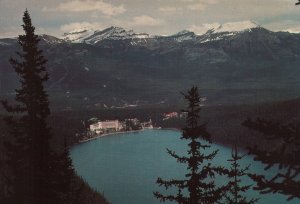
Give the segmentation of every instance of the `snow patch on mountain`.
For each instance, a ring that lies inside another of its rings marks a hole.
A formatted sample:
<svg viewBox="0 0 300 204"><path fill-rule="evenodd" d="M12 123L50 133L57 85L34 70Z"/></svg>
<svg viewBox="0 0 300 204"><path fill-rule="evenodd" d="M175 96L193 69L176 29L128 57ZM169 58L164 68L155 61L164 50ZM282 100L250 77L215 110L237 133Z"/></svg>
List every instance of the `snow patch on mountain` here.
<svg viewBox="0 0 300 204"><path fill-rule="evenodd" d="M44 34L40 35L39 34L39 38L45 42L45 43L50 44L58 44L64 42L62 39L56 38L56 37Z"/></svg>
<svg viewBox="0 0 300 204"><path fill-rule="evenodd" d="M83 42L85 38L91 36L95 31L93 29L89 28L79 28L81 29L77 29L72 31L68 33L64 33L62 37L62 39L67 41L75 43L79 43Z"/></svg>
<svg viewBox="0 0 300 204"><path fill-rule="evenodd" d="M232 22L227 23L223 24L221 24L218 28L214 29L214 32L218 33L223 32L236 32L249 31L253 28L259 27L259 25L253 22L248 20L249 21Z"/></svg>
<svg viewBox="0 0 300 204"><path fill-rule="evenodd" d="M137 39L145 39L150 37L148 34L144 33L136 33L132 30L128 31L122 28L118 27L113 27L112 25L112 27L99 31L100 30L84 29L76 30L69 33L65 33L63 36L63 39L74 43L80 43L95 44L103 40L116 40Z"/></svg>
<svg viewBox="0 0 300 204"><path fill-rule="evenodd" d="M223 24L221 24L218 26L215 24L214 24L216 27L209 30L203 35L200 35L199 38L199 43L204 43L226 39L233 37L240 33L247 32L251 32L252 30L253 29L261 27L257 24L251 21L241 21L239 22L231 22Z"/></svg>
<svg viewBox="0 0 300 204"><path fill-rule="evenodd" d="M94 34L86 38L85 37L85 42L89 44L94 44L100 41L105 40L117 40L136 39L140 39L149 38L149 35L147 34L141 33L134 33L132 29L128 31L122 28L118 27L111 27L104 30L95 32Z"/></svg>

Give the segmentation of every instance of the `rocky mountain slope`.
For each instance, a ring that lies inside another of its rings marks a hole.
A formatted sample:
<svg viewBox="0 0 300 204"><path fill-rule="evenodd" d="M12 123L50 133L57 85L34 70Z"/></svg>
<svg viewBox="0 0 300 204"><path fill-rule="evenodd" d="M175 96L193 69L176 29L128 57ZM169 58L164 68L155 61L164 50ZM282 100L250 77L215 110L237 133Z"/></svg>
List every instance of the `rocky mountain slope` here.
<svg viewBox="0 0 300 204"><path fill-rule="evenodd" d="M144 33L140 34L117 27L111 27L101 31L82 29L64 34L62 38L58 38L42 34L40 45L49 61L48 68L51 78L47 85L51 98L53 106L62 109L120 108L134 106L170 104L182 103L179 92L193 85L198 85L206 99L206 104L236 104L289 99L298 97L300 86L299 74L300 54L300 35L286 32L272 32L249 21L218 25L201 35L185 30L171 36L152 36ZM16 57L15 53L19 48L15 39L0 39L0 92L2 97L11 97L18 82L16 77L8 62L10 56Z"/></svg>

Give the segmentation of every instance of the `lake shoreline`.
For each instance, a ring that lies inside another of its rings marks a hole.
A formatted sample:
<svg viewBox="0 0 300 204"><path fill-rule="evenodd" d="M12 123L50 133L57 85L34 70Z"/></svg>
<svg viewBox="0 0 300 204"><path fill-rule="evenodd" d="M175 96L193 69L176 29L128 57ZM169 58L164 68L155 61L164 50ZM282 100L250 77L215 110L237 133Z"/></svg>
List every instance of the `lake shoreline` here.
<svg viewBox="0 0 300 204"><path fill-rule="evenodd" d="M158 127L154 127L152 128L146 128L138 130L126 131L110 132L112 133L99 134L91 138L86 139L78 141L78 142L73 145L75 145L80 144L94 140L100 138L109 136L113 135L124 134L129 133L142 132L146 130L166 130L179 131L179 132L182 130L175 128L164 128Z"/></svg>
<svg viewBox="0 0 300 204"><path fill-rule="evenodd" d="M109 136L114 135L122 134L131 133L144 131L146 129L141 129L141 130L125 131L114 132L102 134L97 135L94 137L82 140L75 144L75 145L84 143L100 138Z"/></svg>
<svg viewBox="0 0 300 204"><path fill-rule="evenodd" d="M169 130L178 132L182 132L182 130L177 128L169 128L153 127L155 128L147 129L136 130L128 131L123 131L107 133L95 136L95 137L90 138L82 140L74 144L75 145L82 144L99 138L111 136L115 135L131 133L135 133L142 132L146 130ZM215 141L213 141L213 145L214 144L229 148L232 148L233 146L227 143L227 144ZM240 151L245 152L246 150L245 148L239 147Z"/></svg>

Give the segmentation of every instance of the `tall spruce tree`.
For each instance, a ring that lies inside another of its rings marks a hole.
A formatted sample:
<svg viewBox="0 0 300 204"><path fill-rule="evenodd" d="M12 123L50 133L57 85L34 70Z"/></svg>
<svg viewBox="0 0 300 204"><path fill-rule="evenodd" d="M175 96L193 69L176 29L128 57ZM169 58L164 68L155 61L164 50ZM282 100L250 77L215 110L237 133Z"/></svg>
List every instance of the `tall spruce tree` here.
<svg viewBox="0 0 300 204"><path fill-rule="evenodd" d="M269 145L269 149L262 149L257 146L249 147L249 153L254 155L255 160L262 162L265 166L266 171L272 167L275 167L280 169L279 173L274 174L270 179L262 175L255 174L250 177L255 181L257 185L255 189L259 190L262 194L271 193L279 193L288 196L288 200L295 198L300 199L300 161L298 156L300 155L300 123L292 123L284 124L270 120L260 119L259 118L255 120L248 119L243 122L244 127L260 132L268 142L277 145Z"/></svg>
<svg viewBox="0 0 300 204"><path fill-rule="evenodd" d="M57 172L55 175L55 181L57 181L56 186L56 190L58 194L59 200L60 198L60 203L67 204L75 204L79 202L75 200L74 201L73 196L74 190L72 189L75 181L75 174L70 155L68 145L67 147L66 136L64 139L64 148L62 153L58 155L55 165L55 171Z"/></svg>
<svg viewBox="0 0 300 204"><path fill-rule="evenodd" d="M251 185L242 185L242 178L248 177L250 175L248 171L249 171L249 169L250 165L243 168L241 166L239 162L241 161L244 156L238 155L238 150L236 144L232 150L231 157L228 161L230 162L231 166L231 167L228 173L228 177L230 180L228 184L226 193L224 195L225 200L224 198L225 203L228 204L254 204L259 200L254 198L249 200L246 198L245 193L250 189Z"/></svg>
<svg viewBox="0 0 300 204"><path fill-rule="evenodd" d="M212 165L211 162L217 154L218 150L208 153L207 152L211 146L211 136L206 129L206 125L199 122L200 116L200 98L197 87L192 87L187 94L183 94L185 99L188 101L188 108L182 112L187 112L186 125L182 130L182 134L181 139L189 141L188 146L187 156L179 156L173 151L167 149L167 152L179 162L188 165L188 172L183 180L164 180L161 178L156 179L159 186L163 186L167 189L174 187L178 188L178 193L175 195L164 195L159 192L154 192L154 196L162 202L168 201L174 201L181 204L210 204L215 203L222 198L224 187L218 187L215 183L215 176L226 173L226 170L222 167L217 167ZM184 193L187 189L188 194Z"/></svg>
<svg viewBox="0 0 300 204"><path fill-rule="evenodd" d="M7 155L7 164L10 169L11 175L9 183L12 190L9 198L9 202L15 204L46 204L63 203L59 194L56 189L60 184L57 175L56 167L59 162L59 157L51 149L49 141L51 137L51 132L46 121L50 113L48 97L43 85L48 78L48 74L45 67L47 61L42 54L42 52L38 47L39 37L34 33L35 29L31 22L30 16L27 10L24 13L22 26L25 34L18 37L18 42L22 49L22 52L17 52L18 59L10 59L11 64L20 78L21 87L16 89L15 104L11 105L6 101L1 101L8 114L5 120L9 128L12 139L5 144Z"/></svg>

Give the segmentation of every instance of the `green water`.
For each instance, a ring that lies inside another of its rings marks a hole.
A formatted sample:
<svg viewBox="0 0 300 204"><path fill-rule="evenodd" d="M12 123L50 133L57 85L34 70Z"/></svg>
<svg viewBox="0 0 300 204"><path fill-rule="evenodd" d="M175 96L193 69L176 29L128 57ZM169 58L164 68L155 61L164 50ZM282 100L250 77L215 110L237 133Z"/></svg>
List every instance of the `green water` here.
<svg viewBox="0 0 300 204"><path fill-rule="evenodd" d="M153 197L153 191L159 190L161 193L163 189L159 188L155 183L158 176L165 179L172 178L182 178L186 171L186 167L178 163L170 156L166 152L166 147L180 153L185 153L186 145L180 138L180 132L169 130L147 130L142 132L118 134L100 138L81 144L74 146L71 150L71 156L77 173L81 176L95 189L102 193L112 204L155 204L160 202ZM261 195L253 191L249 193L249 197L261 197L259 204L299 204L300 200L294 200L288 203L285 196L275 194L265 195ZM216 165L227 165L227 159L230 157L231 149L218 145L213 145L212 149L220 149L219 153L214 161ZM243 159L242 165L252 164L251 170L257 172L263 172L263 166L258 163L254 163L251 157L247 157ZM219 178L217 183L223 183L225 179ZM251 184L250 180L246 179L244 184Z"/></svg>

